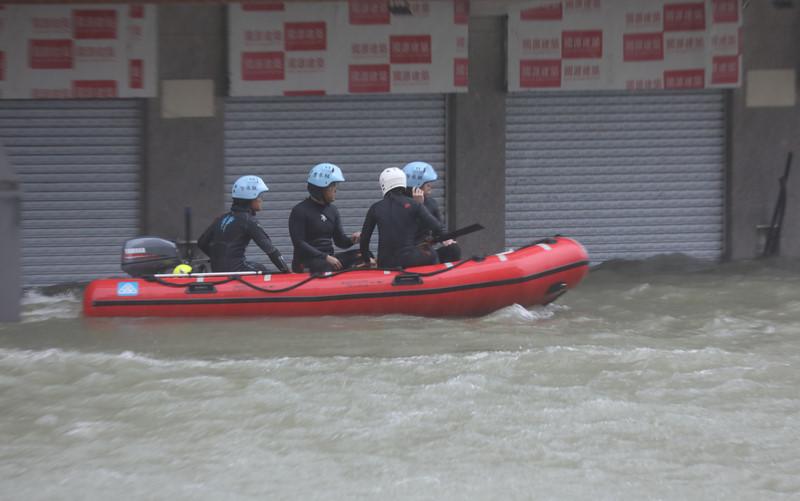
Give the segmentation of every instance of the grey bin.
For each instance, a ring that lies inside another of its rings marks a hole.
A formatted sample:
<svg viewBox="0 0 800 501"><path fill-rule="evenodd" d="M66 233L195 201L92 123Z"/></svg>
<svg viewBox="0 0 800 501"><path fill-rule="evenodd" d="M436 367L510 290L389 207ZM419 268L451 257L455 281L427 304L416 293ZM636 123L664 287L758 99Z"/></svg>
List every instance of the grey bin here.
<svg viewBox="0 0 800 501"><path fill-rule="evenodd" d="M19 184L15 171L6 153L4 145L0 144L0 322L19 322L21 291L21 283L20 232L21 198Z"/></svg>

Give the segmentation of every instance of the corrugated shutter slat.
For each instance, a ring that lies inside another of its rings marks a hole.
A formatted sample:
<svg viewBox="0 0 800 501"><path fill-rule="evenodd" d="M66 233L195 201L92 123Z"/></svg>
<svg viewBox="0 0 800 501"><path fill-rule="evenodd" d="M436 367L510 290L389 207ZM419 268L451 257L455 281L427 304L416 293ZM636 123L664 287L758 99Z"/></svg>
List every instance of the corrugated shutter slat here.
<svg viewBox="0 0 800 501"><path fill-rule="evenodd" d="M20 178L22 193L22 260L23 282L25 286L49 285L64 282L85 282L101 276L121 276L120 254L123 241L137 235L140 224L140 183L142 106L138 100L107 100L21 101L0 101L0 137Z"/></svg>
<svg viewBox="0 0 800 501"><path fill-rule="evenodd" d="M637 259L663 253L684 253L695 257L717 259L722 255L725 140L725 117L724 94L718 91L627 93L623 92L527 93L512 94L507 97L506 170L506 242L509 247L518 247L536 238L559 233L575 237L586 246L594 263L616 258Z"/></svg>

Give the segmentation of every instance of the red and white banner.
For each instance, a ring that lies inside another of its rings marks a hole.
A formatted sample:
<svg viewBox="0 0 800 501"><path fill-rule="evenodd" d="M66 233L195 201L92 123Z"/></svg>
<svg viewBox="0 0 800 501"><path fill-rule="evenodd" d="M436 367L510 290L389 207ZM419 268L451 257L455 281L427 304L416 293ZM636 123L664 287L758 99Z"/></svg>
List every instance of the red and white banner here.
<svg viewBox="0 0 800 501"><path fill-rule="evenodd" d="M509 7L508 34L508 79L510 91L537 90L631 90L716 88L740 86L742 81L741 31L742 21L742 0L534 0Z"/></svg>
<svg viewBox="0 0 800 501"><path fill-rule="evenodd" d="M13 5L0 6L0 99L64 99L153 97L157 95L156 67L156 8L151 5L94 4L78 5Z"/></svg>
<svg viewBox="0 0 800 501"><path fill-rule="evenodd" d="M263 1L237 3L229 5L229 48L230 96L310 95L381 93L427 93L466 92L468 84L467 24L469 12L469 0L350 0L307 2Z"/></svg>

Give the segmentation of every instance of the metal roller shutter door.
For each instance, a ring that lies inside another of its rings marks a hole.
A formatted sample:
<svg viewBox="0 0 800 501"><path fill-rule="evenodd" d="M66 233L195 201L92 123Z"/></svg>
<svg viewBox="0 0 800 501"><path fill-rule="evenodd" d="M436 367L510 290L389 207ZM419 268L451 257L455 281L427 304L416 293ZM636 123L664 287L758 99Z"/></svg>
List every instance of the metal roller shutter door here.
<svg viewBox="0 0 800 501"><path fill-rule="evenodd" d="M723 250L723 206L725 149L725 98L720 90L676 93L538 93L510 95L507 100L506 241L509 247L519 247L535 238L559 233L577 238L586 246L594 263L616 258L639 259L658 254L682 253L698 258L719 259Z"/></svg>
<svg viewBox="0 0 800 501"><path fill-rule="evenodd" d="M0 141L4 144L21 181L22 197L22 272L24 286L40 286L68 282L85 282L97 277L121 275L120 256L123 241L138 234L140 217L139 203L140 197L141 132L142 116L140 101L130 100L97 101L85 100L64 101L0 101Z"/></svg>
<svg viewBox="0 0 800 501"><path fill-rule="evenodd" d="M344 228L347 233L359 231L369 206L381 198L377 177L383 169L416 160L427 161L436 168L439 177L433 194L445 209L445 101L442 95L383 95L379 96L328 96L281 98L231 98L227 100L225 114L225 200L229 203L232 184L240 175L253 174L262 176L270 189L258 218L275 244L289 261L293 252L288 232L288 217L292 207L307 197L306 182L308 172L317 162L333 162L342 168L346 181L339 186L336 204L341 214ZM253 261L268 262L268 258L252 244L247 256ZM377 237L373 237L373 248L377 243Z"/></svg>

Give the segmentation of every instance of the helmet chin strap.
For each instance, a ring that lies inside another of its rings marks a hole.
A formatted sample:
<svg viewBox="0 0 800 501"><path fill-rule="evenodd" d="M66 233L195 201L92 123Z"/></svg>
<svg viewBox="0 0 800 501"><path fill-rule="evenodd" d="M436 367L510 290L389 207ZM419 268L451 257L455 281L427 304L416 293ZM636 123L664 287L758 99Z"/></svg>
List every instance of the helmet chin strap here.
<svg viewBox="0 0 800 501"><path fill-rule="evenodd" d="M307 190L310 196L313 201L322 205L326 205L324 197L324 192L325 188L314 185L310 183L307 186Z"/></svg>

